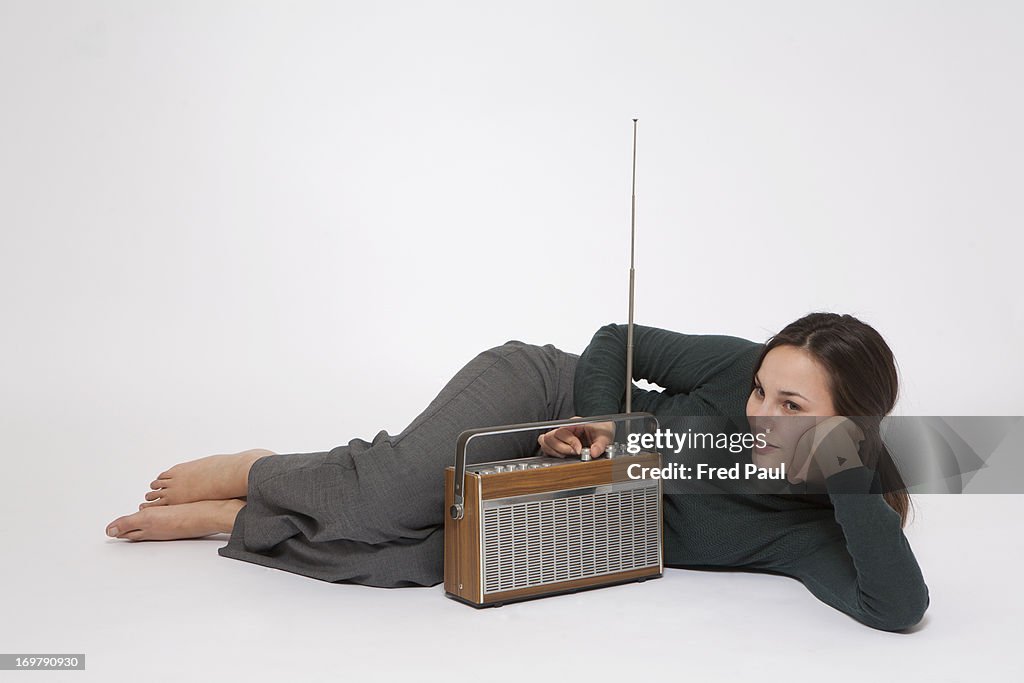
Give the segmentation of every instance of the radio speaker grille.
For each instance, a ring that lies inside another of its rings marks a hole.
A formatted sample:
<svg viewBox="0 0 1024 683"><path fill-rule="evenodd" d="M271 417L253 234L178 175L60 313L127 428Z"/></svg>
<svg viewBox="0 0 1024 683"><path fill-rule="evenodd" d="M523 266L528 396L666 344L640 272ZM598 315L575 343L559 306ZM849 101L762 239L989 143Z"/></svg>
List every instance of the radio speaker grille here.
<svg viewBox="0 0 1024 683"><path fill-rule="evenodd" d="M484 555L483 577L484 593L494 593L654 566L660 564L660 524L658 483L654 480L647 485L626 488L574 496L563 493L557 498L502 504L484 509L482 535Z"/></svg>

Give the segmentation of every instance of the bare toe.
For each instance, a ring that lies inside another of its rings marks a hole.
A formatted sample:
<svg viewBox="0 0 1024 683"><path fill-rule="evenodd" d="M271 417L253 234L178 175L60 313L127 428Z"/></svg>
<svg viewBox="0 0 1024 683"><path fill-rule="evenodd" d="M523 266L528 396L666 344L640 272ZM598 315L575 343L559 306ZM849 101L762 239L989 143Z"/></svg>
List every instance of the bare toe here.
<svg viewBox="0 0 1024 683"><path fill-rule="evenodd" d="M140 511L132 514L117 518L107 526L106 533L108 536L125 539L124 538L137 540L140 532L146 527L152 513Z"/></svg>
<svg viewBox="0 0 1024 683"><path fill-rule="evenodd" d="M154 490L158 490L166 487L169 483L169 479L161 476L162 477L155 480L150 483L150 488Z"/></svg>
<svg viewBox="0 0 1024 683"><path fill-rule="evenodd" d="M144 497L146 501L154 501L164 496L164 493L159 489L150 491L145 494Z"/></svg>
<svg viewBox="0 0 1024 683"><path fill-rule="evenodd" d="M139 512L134 514L121 517L116 519L108 525L105 531L107 536L112 537L122 538L125 534L139 529Z"/></svg>

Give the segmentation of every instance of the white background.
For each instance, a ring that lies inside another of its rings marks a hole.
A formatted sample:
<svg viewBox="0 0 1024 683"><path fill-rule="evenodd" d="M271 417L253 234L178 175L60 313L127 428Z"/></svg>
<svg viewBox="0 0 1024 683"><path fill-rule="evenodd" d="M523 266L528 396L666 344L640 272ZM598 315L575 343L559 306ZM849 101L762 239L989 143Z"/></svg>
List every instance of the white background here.
<svg viewBox="0 0 1024 683"><path fill-rule="evenodd" d="M558 666L574 673L789 676L795 674L962 680L975 666L1002 675L1022 669L1004 644L1022 606L1011 562L1020 562L1019 496L924 497L909 533L933 593L925 625L912 635L875 633L817 602L795 581L778 577L672 571L657 582L478 612L444 599L440 588L397 591L330 585L217 557L218 540L136 545L104 539L105 523L135 509L149 481L171 463L259 446L281 452L321 451L382 429L398 433L475 353L513 338L580 353L598 326L626 319L632 118L639 117L636 322L688 332L730 334L760 341L812 309L853 313L883 332L901 365L901 414L1024 415L1024 308L1020 296L1024 7L1014 2L0 2L0 446L3 452L0 652L86 652L93 680L285 674L329 678L397 668L427 679L451 672L460 639L472 662L513 654L528 677Z"/></svg>

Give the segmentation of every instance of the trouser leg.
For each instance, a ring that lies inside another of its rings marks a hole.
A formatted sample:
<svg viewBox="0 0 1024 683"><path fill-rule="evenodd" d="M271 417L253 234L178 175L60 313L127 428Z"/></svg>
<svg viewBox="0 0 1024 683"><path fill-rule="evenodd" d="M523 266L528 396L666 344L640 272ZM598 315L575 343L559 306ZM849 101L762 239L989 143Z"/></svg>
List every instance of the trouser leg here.
<svg viewBox="0 0 1024 683"><path fill-rule="evenodd" d="M433 401L406 429L394 437L381 430L369 443L359 438L326 452L272 456L259 459L250 470L248 503L240 512L229 543L220 554L328 580L348 580L375 585L430 585L442 581L444 468L454 462L456 436L467 428L567 418L573 415L572 385L577 357L554 348L512 341L481 353L458 372ZM535 453L537 432L474 440L470 462L521 457Z"/></svg>

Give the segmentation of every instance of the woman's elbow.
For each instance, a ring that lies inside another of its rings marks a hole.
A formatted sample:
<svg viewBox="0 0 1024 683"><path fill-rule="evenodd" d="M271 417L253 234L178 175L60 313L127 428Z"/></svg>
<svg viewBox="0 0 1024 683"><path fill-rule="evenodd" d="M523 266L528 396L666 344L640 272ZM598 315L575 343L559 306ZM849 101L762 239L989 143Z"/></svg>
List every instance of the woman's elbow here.
<svg viewBox="0 0 1024 683"><path fill-rule="evenodd" d="M906 630L920 623L930 603L930 598L927 587L922 584L921 590L909 592L896 601L887 605L886 609L867 614L862 622L879 630L896 632Z"/></svg>

